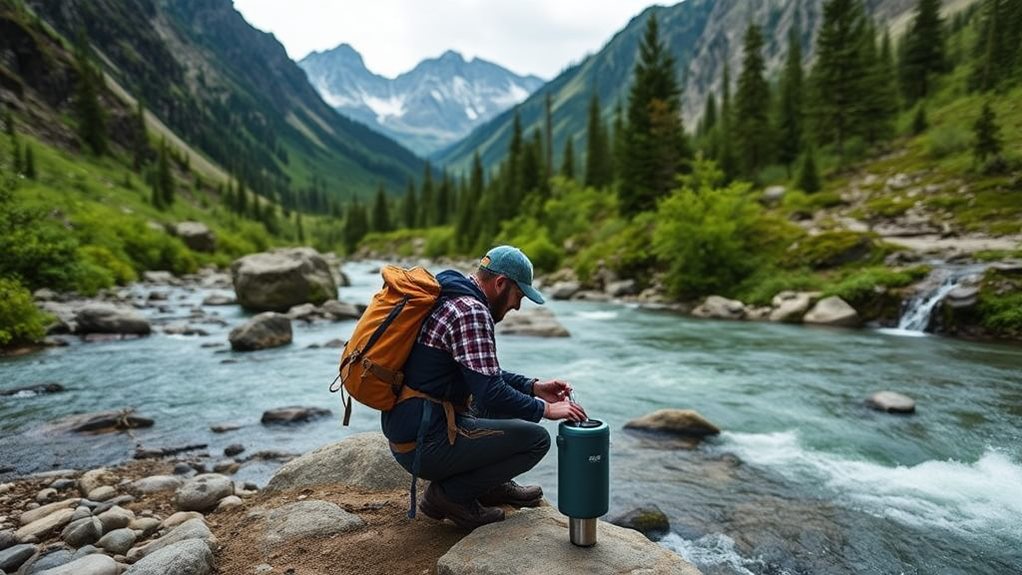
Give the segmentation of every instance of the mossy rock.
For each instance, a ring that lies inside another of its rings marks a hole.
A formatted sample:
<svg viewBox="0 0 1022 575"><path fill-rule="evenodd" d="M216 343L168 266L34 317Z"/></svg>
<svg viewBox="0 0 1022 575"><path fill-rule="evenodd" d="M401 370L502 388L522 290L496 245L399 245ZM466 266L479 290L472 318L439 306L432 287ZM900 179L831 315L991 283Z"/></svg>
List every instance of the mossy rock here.
<svg viewBox="0 0 1022 575"><path fill-rule="evenodd" d="M808 236L791 245L784 257L784 262L787 267L794 268L805 266L815 269L825 269L837 267L851 263L866 262L874 260L881 251L874 237L870 234L843 230L823 232L814 236Z"/></svg>
<svg viewBox="0 0 1022 575"><path fill-rule="evenodd" d="M652 504L634 509L626 513L610 519L612 524L638 531L652 541L657 541L669 533L670 529L670 523L665 513L656 504Z"/></svg>

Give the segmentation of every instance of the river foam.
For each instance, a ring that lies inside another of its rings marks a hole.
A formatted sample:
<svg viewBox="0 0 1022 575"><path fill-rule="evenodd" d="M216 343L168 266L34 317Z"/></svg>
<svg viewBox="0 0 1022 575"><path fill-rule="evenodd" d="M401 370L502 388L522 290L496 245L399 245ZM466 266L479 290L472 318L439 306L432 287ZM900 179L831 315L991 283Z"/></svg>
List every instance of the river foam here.
<svg viewBox="0 0 1022 575"><path fill-rule="evenodd" d="M709 534L694 540L688 540L672 532L659 541L661 545L681 556L685 560L704 570L713 568L716 573L722 568L726 568L727 572L739 575L756 575L749 567L761 569L764 565L762 561L743 557L735 550L735 541L728 536L720 533ZM786 575L787 571L782 571L780 575Z"/></svg>
<svg viewBox="0 0 1022 575"><path fill-rule="evenodd" d="M1022 466L997 449L988 449L975 463L929 460L916 465L890 467L873 462L853 459L804 447L795 431L759 434L725 432L719 449L733 453L749 464L765 467L799 482L816 482L843 504L879 517L889 518L914 527L947 529L964 535L986 539L992 536L1007 541L1022 542Z"/></svg>

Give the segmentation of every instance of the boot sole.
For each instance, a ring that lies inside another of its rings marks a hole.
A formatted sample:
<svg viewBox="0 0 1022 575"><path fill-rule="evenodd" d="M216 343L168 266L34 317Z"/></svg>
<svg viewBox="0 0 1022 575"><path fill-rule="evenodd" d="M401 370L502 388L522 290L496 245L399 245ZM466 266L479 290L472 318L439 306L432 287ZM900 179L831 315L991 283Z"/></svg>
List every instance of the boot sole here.
<svg viewBox="0 0 1022 575"><path fill-rule="evenodd" d="M461 521L445 514L428 503L428 501L422 501L419 505L419 510L424 514L434 520L441 521L447 518L454 523L457 527L471 531L478 527L489 523L478 523ZM503 521L506 517L502 516L493 522Z"/></svg>

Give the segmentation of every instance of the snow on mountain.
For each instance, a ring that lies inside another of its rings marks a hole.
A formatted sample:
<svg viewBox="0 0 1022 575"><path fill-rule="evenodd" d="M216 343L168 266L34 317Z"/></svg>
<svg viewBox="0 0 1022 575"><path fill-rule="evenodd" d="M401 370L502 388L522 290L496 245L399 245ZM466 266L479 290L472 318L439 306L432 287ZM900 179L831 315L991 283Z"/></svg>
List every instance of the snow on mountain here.
<svg viewBox="0 0 1022 575"><path fill-rule="evenodd" d="M342 44L330 51L313 53L299 62L312 84L327 103L344 115L364 123L394 138L420 155L426 156L464 137L474 128L525 99L544 83L536 76L519 76L495 64L477 58L467 61L457 52L447 51L439 57L422 61L412 70L402 74L392 80L375 74L367 69L360 54L347 44Z"/></svg>

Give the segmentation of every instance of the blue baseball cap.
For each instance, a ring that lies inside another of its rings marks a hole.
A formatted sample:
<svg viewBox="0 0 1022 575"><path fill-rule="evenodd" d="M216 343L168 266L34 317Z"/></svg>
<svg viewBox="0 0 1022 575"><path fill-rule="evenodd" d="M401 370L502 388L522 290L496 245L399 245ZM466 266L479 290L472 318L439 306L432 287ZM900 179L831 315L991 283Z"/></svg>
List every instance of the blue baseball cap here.
<svg viewBox="0 0 1022 575"><path fill-rule="evenodd" d="M545 303L544 297L531 285L533 280L533 265L527 256L518 248L507 245L493 247L480 261L479 268L507 277L515 282L526 297L537 304Z"/></svg>

